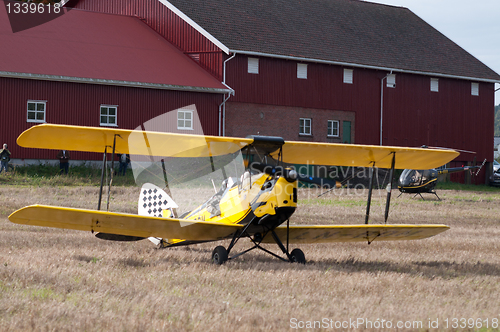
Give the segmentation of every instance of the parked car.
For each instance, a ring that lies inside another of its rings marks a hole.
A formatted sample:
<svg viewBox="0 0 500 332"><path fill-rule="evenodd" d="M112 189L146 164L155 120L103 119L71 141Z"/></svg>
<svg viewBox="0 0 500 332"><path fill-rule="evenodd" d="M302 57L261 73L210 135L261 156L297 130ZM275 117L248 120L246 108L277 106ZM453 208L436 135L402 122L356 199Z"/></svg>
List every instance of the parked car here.
<svg viewBox="0 0 500 332"><path fill-rule="evenodd" d="M491 176L490 177L490 185L493 186L500 186L500 164L498 161L494 160L493 163L493 172Z"/></svg>

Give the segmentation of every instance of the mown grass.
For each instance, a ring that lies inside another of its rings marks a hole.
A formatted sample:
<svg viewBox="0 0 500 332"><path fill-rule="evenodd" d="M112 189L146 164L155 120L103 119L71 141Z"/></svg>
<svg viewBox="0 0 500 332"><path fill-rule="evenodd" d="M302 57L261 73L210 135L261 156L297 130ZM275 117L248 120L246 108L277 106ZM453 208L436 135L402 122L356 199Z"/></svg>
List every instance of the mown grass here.
<svg viewBox="0 0 500 332"><path fill-rule="evenodd" d="M499 187L495 187L483 184L482 185L468 184L470 185L452 182L438 182L437 187L436 185L437 190L449 190L470 191L491 192L495 192L500 193L500 189Z"/></svg>
<svg viewBox="0 0 500 332"><path fill-rule="evenodd" d="M99 186L101 178L101 169L82 165L71 166L67 175L65 174L60 174L60 170L58 166L54 166L43 164L37 165L19 166L12 170L0 174L0 184L7 185L32 186L86 186ZM125 176L117 176L115 172L113 179L113 184L119 186L134 186L135 183L132 172L129 168ZM110 178L109 170L105 176L105 180Z"/></svg>
<svg viewBox="0 0 500 332"><path fill-rule="evenodd" d="M292 322L324 321L341 322L360 319L399 322L422 322L421 327L398 330L429 331L428 320L439 320L439 327L430 331L495 331L491 321L500 319L500 254L499 230L500 196L495 192L439 190L441 201L428 194L425 201L412 195L393 196L390 223L413 223L448 224L452 229L433 238L417 241L300 245L308 261L306 265L288 264L258 251L253 251L220 267L210 264L210 255L216 245L228 245L227 241L160 250L147 240L129 243L110 242L97 239L90 233L19 225L8 222L7 215L22 206L37 203L95 209L98 191L95 183L84 185L46 185L42 182L34 185L0 185L0 330L5 331L244 331L322 330L317 328L292 329ZM291 224L359 224L364 222L366 195L364 191L331 193L318 198L316 190L306 189L299 192L299 207L291 220ZM137 210L138 188L122 184L111 191L111 210L132 213ZM370 223L383 223L386 191L374 190ZM174 199L183 207L192 201L210 197L213 189L196 191L184 189ZM446 328L444 320L451 322L453 318L482 319L483 327ZM323 330L390 330L361 325L356 328L327 328ZM241 241L234 250L246 249L249 241ZM275 245L265 245L270 251L280 253ZM55 182L60 176L51 175ZM483 325L488 318L489 327Z"/></svg>

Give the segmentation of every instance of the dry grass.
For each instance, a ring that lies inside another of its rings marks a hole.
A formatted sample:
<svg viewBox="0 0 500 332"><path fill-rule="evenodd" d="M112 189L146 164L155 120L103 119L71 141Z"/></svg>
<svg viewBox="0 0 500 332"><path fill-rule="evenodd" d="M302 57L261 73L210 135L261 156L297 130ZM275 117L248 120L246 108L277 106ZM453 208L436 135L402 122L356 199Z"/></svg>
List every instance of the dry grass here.
<svg viewBox="0 0 500 332"><path fill-rule="evenodd" d="M89 233L23 226L10 223L7 219L9 213L25 205L37 203L89 208L96 208L97 187L62 187L22 188L5 186L0 189L0 331L36 330L121 331L145 331L166 330L225 331L290 330L291 318L300 321L320 321L325 318L334 322L360 318L374 322L378 319L390 320L394 325L399 321L422 321L422 331L427 329L429 320L439 319L439 330L446 330L444 319L463 318L488 319L490 327L493 319L500 319L500 246L499 241L500 192L481 193L458 191L439 191L443 201L412 199L408 196L393 199L391 218L392 223L446 223L452 229L434 238L419 241L358 244L302 245L308 264L302 265L285 263L259 252L254 252L221 266L214 266L209 262L214 243L158 251L149 241L121 243L98 240ZM363 223L366 197L346 193L313 199L313 191L301 191L302 205L293 217L292 223ZM137 188L116 188L112 193L112 210L136 212ZM371 222L381 222L384 208L383 191L375 192ZM187 203L193 192L186 192L186 197L178 202Z"/></svg>

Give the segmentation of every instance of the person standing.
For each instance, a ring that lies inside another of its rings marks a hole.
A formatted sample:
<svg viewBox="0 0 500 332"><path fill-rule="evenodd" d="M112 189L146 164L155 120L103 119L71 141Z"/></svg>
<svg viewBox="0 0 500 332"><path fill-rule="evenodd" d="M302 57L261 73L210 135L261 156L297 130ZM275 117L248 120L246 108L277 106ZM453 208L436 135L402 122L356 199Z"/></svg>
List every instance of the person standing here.
<svg viewBox="0 0 500 332"><path fill-rule="evenodd" d="M7 173L8 169L8 164L11 158L11 153L8 149L7 144L3 144L3 148L4 149L0 150L0 162L1 160L0 174L4 168Z"/></svg>
<svg viewBox="0 0 500 332"><path fill-rule="evenodd" d="M68 174L69 168L69 164L70 156L68 151L64 150L60 150L57 155L58 160L59 158L60 164L60 173L61 175L64 171L65 174Z"/></svg>
<svg viewBox="0 0 500 332"><path fill-rule="evenodd" d="M121 154L119 158L119 166L118 175L121 175L125 176L128 165L130 161L130 158L128 154Z"/></svg>

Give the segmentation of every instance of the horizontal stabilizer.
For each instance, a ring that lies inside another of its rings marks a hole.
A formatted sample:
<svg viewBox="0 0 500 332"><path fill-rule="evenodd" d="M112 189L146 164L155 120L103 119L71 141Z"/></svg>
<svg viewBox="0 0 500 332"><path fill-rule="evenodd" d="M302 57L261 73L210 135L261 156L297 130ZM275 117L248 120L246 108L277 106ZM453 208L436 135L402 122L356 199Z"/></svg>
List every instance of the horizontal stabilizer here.
<svg viewBox="0 0 500 332"><path fill-rule="evenodd" d="M201 221L141 216L131 214L115 213L102 211L37 205L33 205L17 210L9 216L9 220L14 223L29 225L88 231L142 238L152 237L185 239L196 241L207 241L223 239L229 237L243 226L229 224Z"/></svg>
<svg viewBox="0 0 500 332"><path fill-rule="evenodd" d="M329 225L307 226L290 226L289 235L289 243L320 243L343 242L361 242L384 241L409 240L424 239L436 235L449 229L447 225ZM275 231L282 241L286 243L287 233L287 226L278 226ZM272 243L275 242L269 233L263 240L264 243Z"/></svg>

